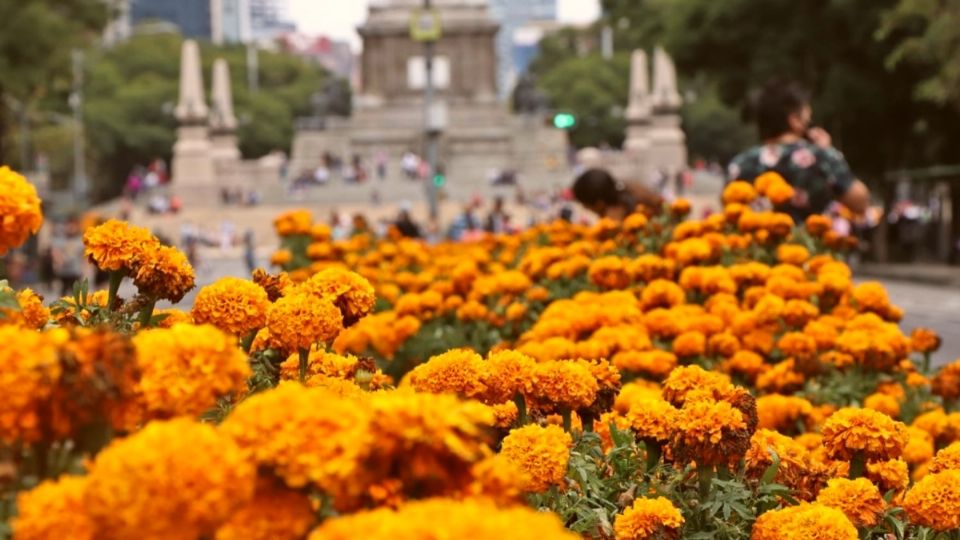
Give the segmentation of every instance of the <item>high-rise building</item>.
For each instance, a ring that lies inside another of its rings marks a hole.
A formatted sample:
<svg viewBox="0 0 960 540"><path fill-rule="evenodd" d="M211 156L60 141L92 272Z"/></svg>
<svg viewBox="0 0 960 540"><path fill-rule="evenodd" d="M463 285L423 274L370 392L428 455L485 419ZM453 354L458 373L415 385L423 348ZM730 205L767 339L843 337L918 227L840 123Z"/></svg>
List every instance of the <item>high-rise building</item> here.
<svg viewBox="0 0 960 540"><path fill-rule="evenodd" d="M250 22L253 38L262 41L271 41L282 34L295 31L297 26L289 18L287 0L249 0Z"/></svg>
<svg viewBox="0 0 960 540"><path fill-rule="evenodd" d="M213 36L212 28L213 22L210 0L130 0L130 23L135 26L140 23L152 21L163 21L175 25L181 33L186 37L210 40Z"/></svg>
<svg viewBox="0 0 960 540"><path fill-rule="evenodd" d="M212 39L216 44L227 43L246 43L252 40L251 15L250 0L211 0L212 30Z"/></svg>
<svg viewBox="0 0 960 540"><path fill-rule="evenodd" d="M496 38L496 49L498 62L497 73L498 94L503 98L508 95L519 76L526 69L527 65L518 65L514 60L514 45L517 40L516 33L524 27L535 21L555 21L557 17L557 0L490 0L490 12L499 24L500 28Z"/></svg>

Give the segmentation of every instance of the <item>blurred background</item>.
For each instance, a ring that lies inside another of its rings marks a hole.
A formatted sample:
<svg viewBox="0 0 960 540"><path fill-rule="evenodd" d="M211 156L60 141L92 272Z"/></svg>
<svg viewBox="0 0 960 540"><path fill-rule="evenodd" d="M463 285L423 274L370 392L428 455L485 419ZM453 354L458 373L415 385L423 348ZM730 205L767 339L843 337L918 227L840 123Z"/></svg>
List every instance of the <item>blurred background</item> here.
<svg viewBox="0 0 960 540"><path fill-rule="evenodd" d="M80 223L118 216L149 226L172 242L187 247L199 270L198 284L263 264L272 245L271 217L286 208L305 206L346 235L359 214L382 233L390 224L410 221L427 240L468 237L473 230L514 230L561 214L584 220L587 215L569 201L573 175L591 163L607 164L670 197L690 197L698 215L717 210L727 164L733 155L758 142L748 105L755 90L771 76L790 76L812 90L813 124L827 129L859 178L872 189L873 209L849 227L862 246L851 260L862 279L881 278L908 315L907 326L930 325L946 335L945 355L960 353L955 331L960 326L960 111L960 1L867 0L220 0L0 0L0 160L30 177L46 202L48 223L40 237L3 260L0 277L54 291L57 282L49 247ZM647 153L632 153L629 138L645 141ZM648 96L651 110L637 110Z"/></svg>

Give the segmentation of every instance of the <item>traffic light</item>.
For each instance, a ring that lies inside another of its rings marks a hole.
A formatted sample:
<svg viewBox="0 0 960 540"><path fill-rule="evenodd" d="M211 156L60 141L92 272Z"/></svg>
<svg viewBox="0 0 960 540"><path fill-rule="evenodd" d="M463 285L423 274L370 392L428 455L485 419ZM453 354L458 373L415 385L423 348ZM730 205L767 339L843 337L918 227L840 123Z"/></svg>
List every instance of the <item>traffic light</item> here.
<svg viewBox="0 0 960 540"><path fill-rule="evenodd" d="M439 188L444 186L446 182L446 178L444 172L437 172L432 179L434 186Z"/></svg>
<svg viewBox="0 0 960 540"><path fill-rule="evenodd" d="M569 113L556 113L553 119L553 123L556 128L561 129L570 129L576 125L576 119L574 115Z"/></svg>

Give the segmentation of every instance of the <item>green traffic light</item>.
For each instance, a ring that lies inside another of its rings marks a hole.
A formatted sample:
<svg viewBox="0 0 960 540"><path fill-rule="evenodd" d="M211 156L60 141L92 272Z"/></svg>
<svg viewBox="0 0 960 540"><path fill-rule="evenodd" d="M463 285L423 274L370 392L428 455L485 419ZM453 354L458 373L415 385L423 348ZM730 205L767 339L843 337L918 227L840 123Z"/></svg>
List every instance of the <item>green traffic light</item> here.
<svg viewBox="0 0 960 540"><path fill-rule="evenodd" d="M442 174L437 174L433 176L433 182L436 187L442 187L445 183L446 180L444 175Z"/></svg>
<svg viewBox="0 0 960 540"><path fill-rule="evenodd" d="M557 113L553 119L553 123L556 128L561 129L570 129L576 125L576 119L573 114L565 113Z"/></svg>

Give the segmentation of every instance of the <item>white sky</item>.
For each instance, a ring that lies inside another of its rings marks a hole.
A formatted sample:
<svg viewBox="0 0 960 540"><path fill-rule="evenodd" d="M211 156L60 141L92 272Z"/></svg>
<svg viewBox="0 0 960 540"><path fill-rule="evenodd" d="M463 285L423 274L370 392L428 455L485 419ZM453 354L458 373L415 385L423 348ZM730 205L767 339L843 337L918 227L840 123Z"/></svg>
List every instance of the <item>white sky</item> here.
<svg viewBox="0 0 960 540"><path fill-rule="evenodd" d="M368 0L289 0L289 13L301 31L310 34L322 34L333 38L350 40L356 50L360 48L360 40L354 29L365 20ZM558 13L560 21L570 23L588 23L599 17L599 0L558 0ZM525 0L513 0L520 2Z"/></svg>

